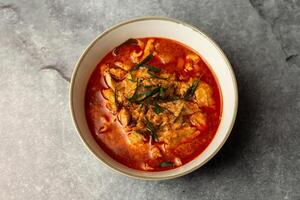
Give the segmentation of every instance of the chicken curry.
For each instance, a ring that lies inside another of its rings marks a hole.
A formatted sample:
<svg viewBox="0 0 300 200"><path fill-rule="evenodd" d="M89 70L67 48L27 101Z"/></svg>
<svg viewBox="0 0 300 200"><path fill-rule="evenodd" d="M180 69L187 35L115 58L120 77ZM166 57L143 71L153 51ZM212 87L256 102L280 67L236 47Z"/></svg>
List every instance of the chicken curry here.
<svg viewBox="0 0 300 200"><path fill-rule="evenodd" d="M119 162L131 168L147 171L160 171L175 168L185 164L201 154L213 139L219 125L221 116L221 95L215 77L201 57L193 50L176 41L163 38L140 38L138 39L129 39L108 53L100 62L92 74L87 87L85 101L87 122L94 137L100 146L106 153Z"/></svg>

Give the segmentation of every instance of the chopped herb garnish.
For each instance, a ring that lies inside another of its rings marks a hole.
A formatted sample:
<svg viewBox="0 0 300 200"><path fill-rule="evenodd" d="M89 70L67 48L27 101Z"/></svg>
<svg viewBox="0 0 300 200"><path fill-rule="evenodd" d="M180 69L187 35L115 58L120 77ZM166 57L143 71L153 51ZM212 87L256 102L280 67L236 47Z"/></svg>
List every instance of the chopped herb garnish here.
<svg viewBox="0 0 300 200"><path fill-rule="evenodd" d="M162 79L163 80L167 80L168 78L159 77L159 76L149 71L148 70L148 74L153 78Z"/></svg>
<svg viewBox="0 0 300 200"><path fill-rule="evenodd" d="M166 99L166 89L162 87L161 86L159 93L159 97L162 99Z"/></svg>
<svg viewBox="0 0 300 200"><path fill-rule="evenodd" d="M136 82L136 80L129 78L126 79L132 82Z"/></svg>
<svg viewBox="0 0 300 200"><path fill-rule="evenodd" d="M150 65L143 65L142 67L146 68L150 71L156 72L160 72L162 70L158 68Z"/></svg>
<svg viewBox="0 0 300 200"><path fill-rule="evenodd" d="M153 96L159 92L160 87L158 87L152 90L146 91L139 94L137 94L136 93L135 98L134 98L130 101L136 103L140 103L142 102L148 98L152 96ZM143 98L139 99L140 97L144 97Z"/></svg>
<svg viewBox="0 0 300 200"><path fill-rule="evenodd" d="M142 87L146 88L150 88L154 86L150 85L145 85Z"/></svg>
<svg viewBox="0 0 300 200"><path fill-rule="evenodd" d="M159 106L156 99L154 101L154 112L157 114L159 114L163 112L165 110L160 106Z"/></svg>
<svg viewBox="0 0 300 200"><path fill-rule="evenodd" d="M194 94L198 86L200 81L198 80L197 80L193 82L192 86L188 88L188 89L184 95L184 100L189 100Z"/></svg>
<svg viewBox="0 0 300 200"><path fill-rule="evenodd" d="M139 102L143 101L148 98L158 93L159 92L159 88L161 88L160 87L156 88L150 91L145 92L145 94L144 99L143 97L140 101L139 99Z"/></svg>
<svg viewBox="0 0 300 200"><path fill-rule="evenodd" d="M150 61L153 56L153 55L151 52L150 54L146 56L144 60L143 60L131 69L131 71L137 70L138 68L144 65L149 61Z"/></svg>
<svg viewBox="0 0 300 200"><path fill-rule="evenodd" d="M151 123L146 117L145 120L147 131L149 131L151 135L152 140L154 141L158 141L158 137L156 133L156 131L153 124L152 125L152 121Z"/></svg>
<svg viewBox="0 0 300 200"><path fill-rule="evenodd" d="M173 167L174 165L174 163L169 161L165 161L160 163L160 167Z"/></svg>
<svg viewBox="0 0 300 200"><path fill-rule="evenodd" d="M133 97L128 98L128 101L132 102L133 101L138 98L138 92L139 84L139 80L137 77L136 83L137 81L137 85L134 93L132 96Z"/></svg>
<svg viewBox="0 0 300 200"><path fill-rule="evenodd" d="M138 91L138 85L137 88L135 91L135 92L132 97L131 97L127 100L130 101L132 103L141 103L148 98L155 95L160 92L160 87L158 87L152 90L148 90L140 93L136 92Z"/></svg>

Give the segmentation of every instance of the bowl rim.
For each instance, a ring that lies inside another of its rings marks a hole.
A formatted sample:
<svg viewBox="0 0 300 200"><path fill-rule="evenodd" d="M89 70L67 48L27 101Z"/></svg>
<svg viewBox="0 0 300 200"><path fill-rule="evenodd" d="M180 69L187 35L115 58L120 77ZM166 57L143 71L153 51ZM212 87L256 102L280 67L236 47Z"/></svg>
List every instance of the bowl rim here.
<svg viewBox="0 0 300 200"><path fill-rule="evenodd" d="M86 48L81 55L75 65L71 78L70 82L69 97L69 106L73 123L75 125L76 131L79 137L91 154L93 154L96 159L105 165L109 168L118 173L126 176L132 178L142 180L165 180L177 178L185 175L194 171L198 169L204 165L216 155L223 146L227 140L230 134L235 123L237 114L238 106L238 88L236 79L233 68L225 54L219 45L214 42L214 40L201 30L185 22L175 19L167 17L157 16L146 16L144 17L140 17L134 18L120 22L115 25L108 28L103 32L98 35ZM120 171L107 163L104 160L100 159L94 151L86 141L80 131L79 126L75 117L73 105L73 96L74 84L77 73L82 61L88 52L96 43L100 39L112 31L124 25L140 21L146 21L151 20L166 21L180 24L200 34L206 38L216 49L224 60L229 70L230 75L233 82L234 98L234 104L233 117L225 136L223 140L219 146L200 164L195 166L189 170L171 176L163 177L146 177L142 175L133 175L128 173L124 171Z"/></svg>

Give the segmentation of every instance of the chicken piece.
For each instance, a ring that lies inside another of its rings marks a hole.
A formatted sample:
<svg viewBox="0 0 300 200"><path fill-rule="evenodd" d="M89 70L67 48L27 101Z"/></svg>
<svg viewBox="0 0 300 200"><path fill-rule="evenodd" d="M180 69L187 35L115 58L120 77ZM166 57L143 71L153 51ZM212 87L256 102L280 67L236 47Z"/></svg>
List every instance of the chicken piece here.
<svg viewBox="0 0 300 200"><path fill-rule="evenodd" d="M142 122L144 119L145 114L146 110L144 105L143 107L140 105L133 104L128 108L130 109L129 112L130 112L132 116L132 120L133 120L137 123L141 121ZM143 127L143 123L141 123L142 124L138 126L138 124L135 126L139 127Z"/></svg>
<svg viewBox="0 0 300 200"><path fill-rule="evenodd" d="M171 74L167 72L164 71L160 72L159 77L166 79L168 80L163 80L166 82L170 84L171 79L172 80L175 80L176 78L176 77L175 73Z"/></svg>
<svg viewBox="0 0 300 200"><path fill-rule="evenodd" d="M179 143L183 141L185 139L197 132L196 129L196 128L186 125L176 130L170 130L162 132L160 134L159 140L168 144L171 148L175 146Z"/></svg>
<svg viewBox="0 0 300 200"><path fill-rule="evenodd" d="M190 53L186 55L186 60L191 61L192 61L193 64L197 64L200 60L200 57L197 55L193 53Z"/></svg>
<svg viewBox="0 0 300 200"><path fill-rule="evenodd" d="M166 64L167 64L174 60L174 58L171 54L163 53L157 53L156 55L159 59L161 62L161 63Z"/></svg>
<svg viewBox="0 0 300 200"><path fill-rule="evenodd" d="M167 88L170 84L169 78L162 73L161 74L163 75L156 75L162 78L167 78L167 80L162 79L152 78L146 70L146 73L142 75L142 84L145 85L151 85L158 86L158 85L162 87Z"/></svg>
<svg viewBox="0 0 300 200"><path fill-rule="evenodd" d="M142 60L148 56L148 55L154 51L154 46L153 44L155 40L153 39L148 39L144 49L143 57Z"/></svg>
<svg viewBox="0 0 300 200"><path fill-rule="evenodd" d="M213 91L210 86L206 83L201 81L197 88L195 92L196 101L200 107L213 107L215 103L213 97L212 98L213 92Z"/></svg>
<svg viewBox="0 0 300 200"><path fill-rule="evenodd" d="M139 63L140 61L139 57L142 55L143 51L138 52L134 51L130 53L130 58L133 63Z"/></svg>
<svg viewBox="0 0 300 200"><path fill-rule="evenodd" d="M128 98L132 97L136 89L137 85L137 81L135 79L134 81L130 73L128 73L126 77L126 79L124 79L122 83L124 86L124 95Z"/></svg>
<svg viewBox="0 0 300 200"><path fill-rule="evenodd" d="M119 68L111 68L110 67L109 72L114 79L119 80L123 80L125 76L127 73L127 72Z"/></svg>
<svg viewBox="0 0 300 200"><path fill-rule="evenodd" d="M130 122L131 116L129 112L124 108L122 108L119 113L118 116L118 118L120 122L123 126L127 126Z"/></svg>
<svg viewBox="0 0 300 200"><path fill-rule="evenodd" d="M108 71L104 71L104 75L103 73L105 81L108 87L112 89L114 91L115 90L115 86L116 84L114 80L112 78L109 72Z"/></svg>
<svg viewBox="0 0 300 200"><path fill-rule="evenodd" d="M176 165L177 167L182 165L182 162L180 158L179 157L175 157L174 160L175 167Z"/></svg>
<svg viewBox="0 0 300 200"><path fill-rule="evenodd" d="M146 163L142 163L141 168L146 171L150 171L154 170L154 168L150 166Z"/></svg>
<svg viewBox="0 0 300 200"><path fill-rule="evenodd" d="M191 144L193 143L188 142L187 143L183 143L175 147L177 148L174 149L174 153L179 156L184 157L188 156L195 152L195 145Z"/></svg>
<svg viewBox="0 0 300 200"><path fill-rule="evenodd" d="M103 97L108 101L106 101L108 109L115 113L117 110L117 105L115 97L115 94L113 90L109 88L110 89L103 89L102 92Z"/></svg>
<svg viewBox="0 0 300 200"><path fill-rule="evenodd" d="M196 112L199 112L200 110L200 109L197 103L193 102L186 102L183 109L183 115L190 115Z"/></svg>
<svg viewBox="0 0 300 200"><path fill-rule="evenodd" d="M122 62L116 61L118 62L114 62L114 65L120 68L121 69L126 70L124 71L129 71L131 68L131 66Z"/></svg>
<svg viewBox="0 0 300 200"><path fill-rule="evenodd" d="M128 104L125 94L125 88L123 87L118 87L120 88L116 88L115 91L116 95L114 96L116 96L116 100L118 103L119 104L126 105ZM118 86L120 86L119 84Z"/></svg>
<svg viewBox="0 0 300 200"><path fill-rule="evenodd" d="M147 79L151 78L150 74L148 73L148 69L140 67L140 68L132 73L134 76L135 77L137 77L141 80Z"/></svg>
<svg viewBox="0 0 300 200"><path fill-rule="evenodd" d="M149 157L152 159L156 159L160 157L162 157L160 150L157 146L151 146L149 152Z"/></svg>
<svg viewBox="0 0 300 200"><path fill-rule="evenodd" d="M193 53L190 53L186 55L185 70L187 71L191 71L195 69L195 67L200 60L200 57L197 55Z"/></svg>
<svg viewBox="0 0 300 200"><path fill-rule="evenodd" d="M145 139L143 135L134 131L131 132L127 135L128 143L131 145L143 144Z"/></svg>
<svg viewBox="0 0 300 200"><path fill-rule="evenodd" d="M170 113L162 112L164 113L156 114L152 108L149 108L146 114L147 119L151 119L151 122L156 126L162 126L169 121L170 115Z"/></svg>
<svg viewBox="0 0 300 200"><path fill-rule="evenodd" d="M193 68L193 64L190 62L186 62L185 64L185 68L183 68L187 71L191 71L195 68Z"/></svg>
<svg viewBox="0 0 300 200"><path fill-rule="evenodd" d="M173 120L170 120L170 121L172 124L172 129L174 130L178 129L182 127L184 119L183 121L183 115L181 114Z"/></svg>
<svg viewBox="0 0 300 200"><path fill-rule="evenodd" d="M138 46L142 49L144 49L145 45L144 42L140 41L142 40L137 39L138 43Z"/></svg>
<svg viewBox="0 0 300 200"><path fill-rule="evenodd" d="M184 96L188 89L192 86L193 82L194 81L190 78L188 81L177 81L176 84L176 91L175 91L178 96L183 97L184 97Z"/></svg>
<svg viewBox="0 0 300 200"><path fill-rule="evenodd" d="M178 117L180 113L183 108L184 104L184 101L182 100L176 100L174 101L167 102L161 103L159 103L160 106L166 109L172 113L173 113L174 116Z"/></svg>
<svg viewBox="0 0 300 200"><path fill-rule="evenodd" d="M197 112L195 113L190 116L190 120L191 124L197 127L198 129L203 130L207 129L207 118L205 114L201 112Z"/></svg>

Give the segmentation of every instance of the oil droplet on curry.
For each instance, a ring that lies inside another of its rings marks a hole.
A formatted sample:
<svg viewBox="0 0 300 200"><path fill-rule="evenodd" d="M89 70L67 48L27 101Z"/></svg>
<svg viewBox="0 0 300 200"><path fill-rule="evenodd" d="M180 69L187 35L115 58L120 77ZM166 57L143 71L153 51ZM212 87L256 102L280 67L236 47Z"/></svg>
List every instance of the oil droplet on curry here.
<svg viewBox="0 0 300 200"><path fill-rule="evenodd" d="M178 167L192 160L204 151L214 137L220 122L221 114L221 95L215 78L209 68L197 53L184 45L172 40L163 38L141 38L137 39L129 39L108 53L101 61L90 77L85 97L86 115L89 127L94 137L100 146L106 153L119 162L131 168L147 171L161 171Z"/></svg>

